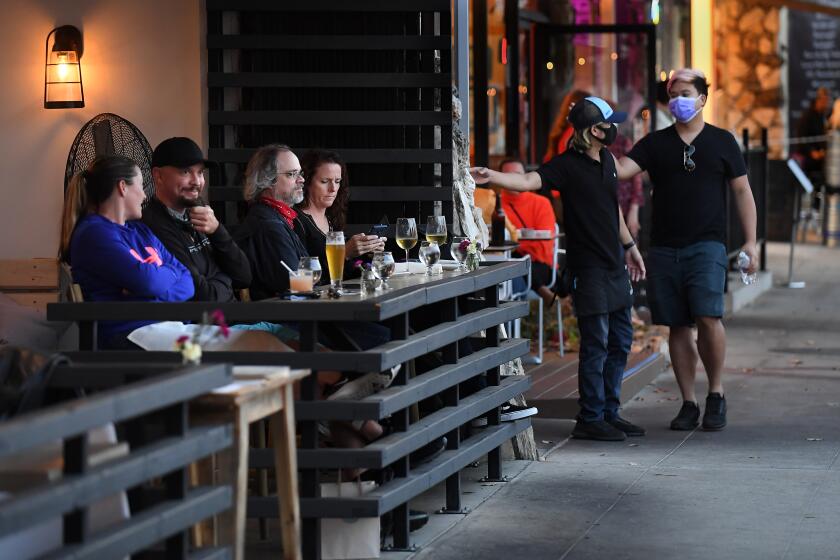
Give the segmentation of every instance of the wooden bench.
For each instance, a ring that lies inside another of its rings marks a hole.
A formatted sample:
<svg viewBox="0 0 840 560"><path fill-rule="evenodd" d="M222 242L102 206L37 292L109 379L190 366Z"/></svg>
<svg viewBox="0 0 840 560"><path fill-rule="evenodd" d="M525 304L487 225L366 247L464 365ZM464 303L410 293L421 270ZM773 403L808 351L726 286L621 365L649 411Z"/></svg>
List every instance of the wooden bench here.
<svg viewBox="0 0 840 560"><path fill-rule="evenodd" d="M60 270L58 258L34 258L32 259L6 259L0 260L0 292L22 305L45 311L47 304L60 301Z"/></svg>

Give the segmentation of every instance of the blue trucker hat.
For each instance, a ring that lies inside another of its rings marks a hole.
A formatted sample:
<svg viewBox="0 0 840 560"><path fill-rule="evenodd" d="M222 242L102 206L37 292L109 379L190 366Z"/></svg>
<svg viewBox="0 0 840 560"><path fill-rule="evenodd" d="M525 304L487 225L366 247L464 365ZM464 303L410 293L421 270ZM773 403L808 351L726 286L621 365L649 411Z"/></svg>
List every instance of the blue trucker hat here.
<svg viewBox="0 0 840 560"><path fill-rule="evenodd" d="M586 98L574 106L570 111L568 119L575 129L585 129L601 122L616 123L621 123L625 121L627 117L627 113L614 111L607 102L600 98L592 96Z"/></svg>

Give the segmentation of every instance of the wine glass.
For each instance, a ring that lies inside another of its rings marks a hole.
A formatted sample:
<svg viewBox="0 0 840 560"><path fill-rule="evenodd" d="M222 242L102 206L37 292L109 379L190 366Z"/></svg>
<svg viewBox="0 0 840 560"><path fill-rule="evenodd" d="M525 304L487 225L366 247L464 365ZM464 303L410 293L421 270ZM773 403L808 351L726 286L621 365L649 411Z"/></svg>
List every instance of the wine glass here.
<svg viewBox="0 0 840 560"><path fill-rule="evenodd" d="M298 266L298 270L312 270L313 285L317 285L322 275L322 270L318 256L308 256L300 258Z"/></svg>
<svg viewBox="0 0 840 560"><path fill-rule="evenodd" d="M453 237L450 249L452 256L459 264L459 271L466 271L466 267L465 263L467 255L466 245L471 241L466 237ZM462 243L464 246L462 249Z"/></svg>
<svg viewBox="0 0 840 560"><path fill-rule="evenodd" d="M374 253L372 261L373 266L376 273L382 281L382 285L383 289L391 289L386 280L395 272L395 262L391 252L387 251L378 251Z"/></svg>
<svg viewBox="0 0 840 560"><path fill-rule="evenodd" d="M427 241L430 242L437 243L439 247L446 243L447 235L447 228L445 218L444 216L429 216L427 219L426 232L425 236Z"/></svg>
<svg viewBox="0 0 840 560"><path fill-rule="evenodd" d="M409 272L408 256L409 250L417 244L418 236L416 223L414 218L398 218L396 228L396 241L398 245L405 250L406 256L406 272Z"/></svg>
<svg viewBox="0 0 840 560"><path fill-rule="evenodd" d="M340 290L342 286L342 282L345 259L345 246L344 233L341 231L331 231L327 233L326 250L327 262L331 280L331 287Z"/></svg>
<svg viewBox="0 0 840 560"><path fill-rule="evenodd" d="M440 249L437 243L425 241L423 241L420 246L419 253L420 260L427 266L426 275L430 276L433 275L433 267L440 259Z"/></svg>

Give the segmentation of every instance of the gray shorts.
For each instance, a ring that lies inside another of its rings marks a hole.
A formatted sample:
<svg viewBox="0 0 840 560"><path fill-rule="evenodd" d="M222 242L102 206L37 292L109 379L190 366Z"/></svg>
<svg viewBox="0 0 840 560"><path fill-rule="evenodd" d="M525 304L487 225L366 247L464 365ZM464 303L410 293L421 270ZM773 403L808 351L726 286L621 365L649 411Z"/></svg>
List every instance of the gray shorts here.
<svg viewBox="0 0 840 560"><path fill-rule="evenodd" d="M663 247L651 247L646 260L647 268L647 288L653 323L671 326L688 326L694 324L696 317L722 317L724 310L724 289L728 262L725 246L718 241L703 241L678 249Z"/></svg>

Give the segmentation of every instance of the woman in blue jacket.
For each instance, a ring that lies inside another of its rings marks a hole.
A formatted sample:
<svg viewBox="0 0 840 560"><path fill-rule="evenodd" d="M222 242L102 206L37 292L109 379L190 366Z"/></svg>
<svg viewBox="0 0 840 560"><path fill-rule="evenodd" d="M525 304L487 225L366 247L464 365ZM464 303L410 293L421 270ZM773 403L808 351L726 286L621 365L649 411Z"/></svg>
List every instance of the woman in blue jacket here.
<svg viewBox="0 0 840 560"><path fill-rule="evenodd" d="M194 295L194 286L189 270L168 252L149 228L139 221L145 196L140 169L134 161L122 156L107 156L96 159L87 170L74 176L66 190L59 258L71 265L74 282L80 284L85 301L143 301L176 302L189 300ZM155 321L108 321L99 324L99 345L103 348L124 348L131 345L125 338L131 331Z"/></svg>

